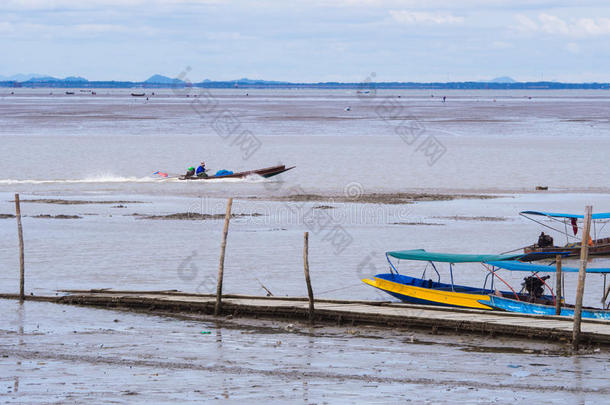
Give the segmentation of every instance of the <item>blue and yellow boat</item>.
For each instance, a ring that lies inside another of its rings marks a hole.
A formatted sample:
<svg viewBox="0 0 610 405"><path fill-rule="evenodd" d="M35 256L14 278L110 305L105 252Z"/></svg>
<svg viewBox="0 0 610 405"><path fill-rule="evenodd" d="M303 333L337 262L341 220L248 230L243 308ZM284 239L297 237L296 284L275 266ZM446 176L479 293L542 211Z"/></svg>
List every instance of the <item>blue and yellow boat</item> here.
<svg viewBox="0 0 610 405"><path fill-rule="evenodd" d="M560 316L574 317L574 305L565 304L562 297L557 297L551 289L551 297L547 295L511 296L498 296L495 294L490 294L487 298L480 300L481 304L500 310L504 311L528 314L548 315L551 316L556 315L556 300L560 300ZM603 294L602 299L603 308L592 308L584 307L581 314L582 318L610 320L610 303L606 304L606 300L610 289L606 289L606 277L610 272L610 268L587 268L585 273L603 275L604 279L602 291ZM512 271L530 272L541 281L547 278L538 276L540 273L556 273L556 266L552 265L539 265L508 260L510 261L489 262L487 264L495 268ZM578 273L580 269L573 267L562 267L562 273ZM550 290L545 282L544 286Z"/></svg>
<svg viewBox="0 0 610 405"><path fill-rule="evenodd" d="M365 283L381 290L405 302L417 304L485 309L492 309L492 307L483 303L489 299L489 295L497 293L494 287L494 280L498 276L493 272L487 273L483 288L478 288L453 284L453 268L455 263L479 263L484 264L491 261L495 262L518 259L522 254L504 255L455 254L428 252L422 249L417 250L394 251L386 252L386 258L390 265L390 273L378 274L372 278L361 280ZM400 274L392 262L391 258L402 260L419 261L428 263L421 277L418 278ZM440 274L435 263L448 263L451 283L441 283ZM438 280L426 279L426 272L429 267ZM514 290L510 292L502 292L502 295L519 295ZM485 288L490 274L492 275L489 288Z"/></svg>

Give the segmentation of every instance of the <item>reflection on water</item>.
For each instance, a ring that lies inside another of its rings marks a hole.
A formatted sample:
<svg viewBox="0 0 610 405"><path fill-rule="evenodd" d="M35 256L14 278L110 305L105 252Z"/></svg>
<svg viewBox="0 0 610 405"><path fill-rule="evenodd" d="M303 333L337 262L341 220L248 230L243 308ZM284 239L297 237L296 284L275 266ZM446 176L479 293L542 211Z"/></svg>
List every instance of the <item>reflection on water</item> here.
<svg viewBox="0 0 610 405"><path fill-rule="evenodd" d="M415 398L426 398L434 402L530 402L543 396L548 401L602 401L610 392L606 381L609 359L607 350L591 351L583 356L569 356L568 347L543 342L469 336L433 335L402 329L380 329L372 327L345 328L242 319L226 319L215 322L187 315L183 319L25 301L28 315L19 326L19 308L17 302L0 300L0 309L14 318L7 328L0 330L0 381L10 382L11 388L6 398L8 403L46 401L70 397L77 401L122 401L124 395L136 395L139 401L166 402L173 398L182 402L195 402L212 399L298 401L317 403L351 398L367 402L379 400L401 402Z"/></svg>

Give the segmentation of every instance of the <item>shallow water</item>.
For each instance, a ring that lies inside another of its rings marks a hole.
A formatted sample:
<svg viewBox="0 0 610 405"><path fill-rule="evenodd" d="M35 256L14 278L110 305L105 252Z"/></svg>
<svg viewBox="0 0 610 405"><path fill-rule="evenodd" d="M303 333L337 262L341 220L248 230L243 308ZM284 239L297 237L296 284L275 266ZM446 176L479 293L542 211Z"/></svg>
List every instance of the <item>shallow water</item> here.
<svg viewBox="0 0 610 405"><path fill-rule="evenodd" d="M311 193L342 193L348 184L357 182L364 192L395 192L407 189L512 191L531 190L538 185L547 185L553 190L579 190L608 191L609 167L605 164L610 144L610 93L603 91L474 91L452 92L445 103L427 91L380 91L369 97L358 96L354 91L258 90L237 90L192 90L190 94L159 89L149 100L131 97L126 90L99 90L97 96L82 94L64 96L62 90L16 89L12 97L7 89L0 89L0 138L3 164L0 176L0 190L77 192L81 190L196 195L200 194L215 195L261 193L260 189L246 183L229 188L223 183L153 182L152 173L158 170L181 174L186 167L205 159L210 170L227 169L237 171L274 165L280 162L298 167L281 177L292 186L298 185ZM253 143L244 143L243 133L253 137Z"/></svg>
<svg viewBox="0 0 610 405"><path fill-rule="evenodd" d="M377 92L375 97L361 98L352 91L302 91L222 90L189 95L162 90L148 100L131 98L128 90L99 90L97 95L64 96L62 90L17 89L14 96L0 88L0 214L14 213L13 193L20 192L22 200L46 198L123 203L63 205L23 201L27 293L50 294L68 288L169 289L203 293L215 292L222 220L149 220L141 216L183 213L223 214L227 196L235 196L233 213L260 214L231 220L225 265L224 292L264 295L263 285L277 296L306 295L302 269L303 232L310 232L310 265L314 292L317 297L386 300L390 297L362 283L359 279L387 271L384 251L419 248L445 252L496 253L517 250L536 241L542 227L517 215L527 209L580 213L590 203L598 213L610 208L608 92L596 91L448 91L446 104L426 91ZM356 330L322 328L285 331L285 324L218 324L29 302L23 306L0 300L2 352L0 374L7 402L56 402L77 401L152 402L256 399L279 402L396 401L466 402L562 400L567 403L602 402L609 388L602 377L607 369L607 352L566 358L562 349L528 342L420 335L409 331ZM211 169L245 170L283 163L297 168L273 179L249 178L235 181L191 182L154 178L156 169L175 174L203 158ZM15 218L0 220L0 292L15 292L18 288L18 263ZM384 192L496 193L494 199L473 198L400 204L343 202L345 198ZM457 266L455 283L481 286L486 272L479 266ZM587 276L585 304L598 307L604 278ZM320 194L319 202L274 201L278 196ZM261 144L254 152L235 139L246 130ZM575 275L566 276L566 302L574 301ZM401 262L399 268L404 274L421 275L425 268ZM506 280L519 289L523 274L506 274ZM78 215L78 219L36 218L40 215ZM610 260L596 258L590 266L610 267ZM434 150L421 147L425 140L438 141ZM549 185L549 192L532 192L537 185ZM203 100L218 108L202 112Z"/></svg>
<svg viewBox="0 0 610 405"><path fill-rule="evenodd" d="M551 200L556 211L576 211L588 202L598 206L610 206L610 196L603 194L556 194L552 195L524 194L491 199L464 199L396 205L343 203L330 201L309 203L235 200L233 210L235 214L262 214L232 219L226 253L224 289L227 293L265 294L262 284L275 295L305 296L306 291L302 270L303 231L310 231L310 263L313 287L317 296L332 298L389 299L386 295L362 283L359 279L389 271L384 255L385 251L424 248L430 251L485 253L498 253L517 249L536 240L541 227L517 214L521 210L543 208ZM141 201L140 203L108 204L64 205L22 202L23 223L26 251L26 290L38 294L52 294L59 289L115 288L120 289L176 289L190 292L215 293L219 250L223 220L150 220L132 214L165 215L176 213L223 214L226 203L225 199L113 194L113 200ZM18 284L18 258L15 219L0 219L0 266L15 270L0 273L2 291L16 291ZM482 286L487 273L482 266L475 264L456 265L455 280L457 284ZM588 275L585 300L587 305L598 307L603 287L603 276ZM403 263L397 266L405 274L420 276L425 268L420 263ZM576 274L566 274L566 302L574 302ZM0 193L0 213L13 211L12 194ZM503 276L517 290L525 274L504 272ZM35 218L40 214L57 215L78 215L80 219ZM589 266L610 267L610 259L596 258ZM95 195L70 196L77 200L109 200ZM441 265L443 280L449 281L446 267ZM579 266L575 260L566 260L564 265ZM40 197L24 194L22 200ZM313 209L325 205L333 209Z"/></svg>
<svg viewBox="0 0 610 405"><path fill-rule="evenodd" d="M203 319L183 319L25 301L23 307L14 301L0 300L0 310L6 317L0 328L0 396L4 403L106 402L117 403L229 401L256 400L277 403L292 401L308 403L364 402L495 403L535 401L539 403L603 403L610 392L607 380L609 359L607 350L592 349L586 354L567 357L564 346L514 340L432 335L404 329L389 330L366 327L349 328L317 327L286 323L237 320L216 323Z"/></svg>

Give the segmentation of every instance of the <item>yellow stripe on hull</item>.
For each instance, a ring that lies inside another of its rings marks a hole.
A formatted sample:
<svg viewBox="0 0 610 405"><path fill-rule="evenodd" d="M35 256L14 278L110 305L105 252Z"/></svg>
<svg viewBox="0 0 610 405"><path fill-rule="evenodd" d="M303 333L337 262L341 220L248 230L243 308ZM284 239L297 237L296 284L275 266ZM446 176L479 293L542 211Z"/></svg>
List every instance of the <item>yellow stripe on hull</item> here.
<svg viewBox="0 0 610 405"><path fill-rule="evenodd" d="M443 291L406 285L374 277L374 279L362 279L363 282L377 288L382 290L439 304L459 307L483 309L493 309L486 305L479 303L478 300L483 300L485 301L489 299L488 295L463 293L448 291Z"/></svg>

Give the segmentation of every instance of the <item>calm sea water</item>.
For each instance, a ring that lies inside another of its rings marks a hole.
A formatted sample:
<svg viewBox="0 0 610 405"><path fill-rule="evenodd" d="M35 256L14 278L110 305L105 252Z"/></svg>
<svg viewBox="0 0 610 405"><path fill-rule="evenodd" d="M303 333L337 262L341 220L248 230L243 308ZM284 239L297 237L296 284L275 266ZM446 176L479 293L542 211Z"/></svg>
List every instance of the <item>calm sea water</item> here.
<svg viewBox="0 0 610 405"><path fill-rule="evenodd" d="M459 252L506 252L534 242L541 227L518 216L521 209L579 212L590 202L596 211L609 211L607 153L610 149L609 93L600 91L454 91L435 94L429 91L382 91L364 96L351 91L255 90L226 90L179 92L158 89L149 99L130 97L130 90L98 90L96 95L78 92L72 97L57 89L16 89L14 95L2 88L0 100L0 141L3 161L0 177L0 213L12 213L12 192L22 192L22 199L52 197L86 200L129 200L137 203L90 205L23 204L29 289L40 292L69 287L165 288L209 292L209 280L215 277L221 221L156 221L140 219L132 214L224 213L225 197L237 196L234 212L263 215L243 218L232 223L227 258L227 287L234 292L261 293L261 282L278 295L304 293L300 270L302 232L312 230L312 260L316 290L334 297L375 298L378 294L358 279L386 269L383 251L414 248ZM405 205L349 204L333 201L305 203L250 201L297 193L336 196L417 191L500 193L501 199L440 201ZM244 170L282 163L298 167L269 181L258 178L204 183L155 178L152 173L158 169L174 174L204 158L212 169ZM1 218L0 264L13 269L17 264L14 222ZM333 225L317 231L304 223L305 214L321 204L332 209L315 211ZM478 269L462 269L464 283L480 284L483 273ZM603 281L591 277L591 303L598 300ZM3 272L1 284L9 289L16 283L15 272ZM336 246L332 231L335 225L345 232L344 246ZM35 219L35 215L79 215L81 219ZM531 193L536 185L548 185L549 193ZM182 268L197 267L185 277ZM476 217L490 217L496 221L484 221Z"/></svg>
<svg viewBox="0 0 610 405"><path fill-rule="evenodd" d="M85 93L68 96L58 89L18 89L15 95L6 94L12 89L0 89L0 138L2 149L1 189L29 191L52 190L60 192L91 190L134 191L166 195L208 193L227 194L260 192L246 185L152 184L154 171L163 170L172 173L183 173L185 168L204 159L210 169L244 170L284 163L298 167L283 178L314 193L341 193L350 182L359 182L365 192L390 192L416 189L510 191L531 190L537 185L546 185L555 190L583 190L608 191L609 166L605 164L610 146L610 93L603 91L384 91L359 96L355 91L253 90L192 90L188 93L157 90L148 100L129 96L129 90L98 90L95 96ZM64 181L87 181L75 185ZM32 181L58 181L41 184ZM449 97L443 104L440 95Z"/></svg>
<svg viewBox="0 0 610 405"><path fill-rule="evenodd" d="M249 215L231 221L225 268L225 292L264 295L263 285L277 295L306 295L302 271L302 240L304 231L310 231L310 264L315 295L325 298L389 299L359 280L387 270L384 251L421 248L432 251L494 253L516 250L535 241L542 227L517 215L527 209L580 213L588 203L597 211L610 211L610 169L606 163L610 148L609 93L600 91L386 91L364 96L351 91L244 90L180 93L159 89L147 99L130 97L130 90L101 90L68 96L61 90L0 89L0 214L14 213L13 193L20 192L22 199L53 198L115 203L70 205L26 202L22 204L26 254L26 292L49 295L66 288L171 289L204 293L214 292L222 220L149 220L140 216L182 213L223 214L227 196L236 197L233 212ZM74 393L82 384L103 389L108 383L100 373L101 384L66 374L67 363L89 368L90 358L69 359L79 350L69 348L49 366L28 358L27 350L55 351L56 341L70 332L59 326L61 316L55 306L30 303L25 328L30 334L19 358L10 356L1 378L9 395L17 391L13 378L21 381L26 370L35 369L39 380L26 382L29 402L39 400L36 384L48 384L52 379L69 381L73 388L52 387L57 398L85 398ZM88 330L91 318L105 331L84 343L85 347L116 345L111 357L122 357L133 349L126 341L140 329L150 336L160 329L171 330L194 345L188 357L172 337L151 338L150 350L177 350L166 358L180 362L218 352L230 357L241 346L231 331L223 332L220 352L213 342L202 346L183 331L204 326L128 315L136 330L109 327L105 311L67 309L78 330ZM250 348L248 360L257 370L275 356L272 341L287 339L293 343L284 354L297 357L302 344L321 345L320 354L349 342L349 349L332 363L370 374L356 359L373 342L341 333L339 339L276 336ZM503 371L492 375L499 380L516 371L516 379L530 374L544 377L550 390L575 376L589 382L589 360L536 359L493 356ZM203 158L211 169L247 170L281 163L298 167L273 179L250 178L238 181L190 182L158 178L151 173L160 170L177 175ZM400 192L495 194L494 199L460 199L395 205L342 203L340 196ZM15 219L0 219L0 289L8 293L18 289L18 257ZM242 398L257 393L268 378L257 371L242 377L212 377L231 388L213 391L214 397ZM284 397L323 402L329 389L322 377ZM463 347L418 361L421 379L431 377ZM486 272L480 266L458 266L456 283L481 286ZM489 387L463 390L459 381L448 388L465 401L490 400ZM585 303L598 307L604 279L588 276ZM425 346L402 347L400 337L386 336L402 357L428 352ZM583 388L570 391L570 399L597 398L594 391L607 385L582 383ZM157 381L148 368L129 377L140 389ZM270 201L294 193L322 195L313 202ZM390 397L401 401L406 392L380 380L378 386ZM532 394L513 396L510 384L496 395L499 400L532 398ZM3 351L15 344L12 326L2 329ZM566 301L574 300L575 276L567 276ZM270 367L308 370L310 365L276 362ZM420 275L424 268L402 262L400 271ZM206 379L215 375L198 363L199 370L186 373ZM396 358L385 343L373 351L384 357ZM533 365L539 363L563 370L559 377ZM324 370L330 364L313 354L311 362ZM592 356L592 363L607 364L607 353ZM415 382L412 389L432 393L437 390ZM518 288L523 275L512 274L506 278ZM154 399L167 401L171 396L163 387ZM76 219L45 218L38 215L77 215ZM38 340L33 321L47 329ZM405 364L397 363L388 368L402 374ZM610 266L608 259L595 259L594 266ZM294 383L285 375L278 376L277 384ZM347 388L327 398L346 398ZM10 303L3 303L3 313L16 311ZM548 192L533 192L536 185L549 186ZM362 391L362 383L351 378L350 385ZM40 310L53 315L44 321L37 315ZM313 225L305 219L314 212L318 221ZM486 369L488 354L476 360ZM125 373L125 365L112 365L116 372ZM367 395L373 400L377 388L370 386ZM507 367L515 361L526 369Z"/></svg>

